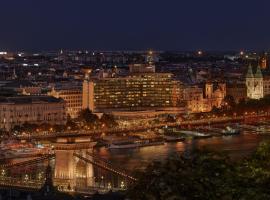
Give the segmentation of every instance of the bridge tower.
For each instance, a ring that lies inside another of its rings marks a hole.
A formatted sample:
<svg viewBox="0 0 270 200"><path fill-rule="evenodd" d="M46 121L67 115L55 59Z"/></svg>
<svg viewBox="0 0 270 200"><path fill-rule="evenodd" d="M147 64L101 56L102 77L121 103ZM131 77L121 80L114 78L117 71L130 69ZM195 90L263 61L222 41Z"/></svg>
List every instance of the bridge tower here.
<svg viewBox="0 0 270 200"><path fill-rule="evenodd" d="M93 165L89 163L83 163L77 158L73 155L75 151L76 150L55 150L55 168L54 181L55 185L59 185L64 187L65 188L69 188L73 189L80 186L85 187L90 187L94 185L93 178L94 180L94 174ZM80 150L80 154L84 155L86 154L86 150Z"/></svg>

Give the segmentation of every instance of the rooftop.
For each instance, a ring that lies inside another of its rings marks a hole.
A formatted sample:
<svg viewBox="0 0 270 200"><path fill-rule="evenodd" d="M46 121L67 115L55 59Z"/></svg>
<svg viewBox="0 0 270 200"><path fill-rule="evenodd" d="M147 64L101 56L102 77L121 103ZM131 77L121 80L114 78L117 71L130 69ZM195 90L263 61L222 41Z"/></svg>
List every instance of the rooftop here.
<svg viewBox="0 0 270 200"><path fill-rule="evenodd" d="M48 96L16 96L14 97L0 97L0 103L17 104L25 104L42 103L56 103L63 102L63 100L59 98L59 99L54 97Z"/></svg>
<svg viewBox="0 0 270 200"><path fill-rule="evenodd" d="M13 80L15 81L11 81L5 84L4 87L12 88L27 87L34 87L38 85L30 81L26 80Z"/></svg>

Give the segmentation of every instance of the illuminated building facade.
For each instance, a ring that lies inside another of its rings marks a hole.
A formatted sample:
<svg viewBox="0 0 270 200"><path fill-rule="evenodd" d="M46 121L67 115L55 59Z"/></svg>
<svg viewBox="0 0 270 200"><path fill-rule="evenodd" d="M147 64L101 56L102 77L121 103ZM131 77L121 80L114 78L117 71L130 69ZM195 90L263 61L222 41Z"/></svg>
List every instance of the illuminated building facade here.
<svg viewBox="0 0 270 200"><path fill-rule="evenodd" d="M120 111L130 111L151 110L155 110L170 107L175 107L179 106L181 86L178 81L173 80L172 74L168 73L154 73L154 69L150 67L149 68L145 68L146 72L144 71L138 66L131 66L131 74L125 77L107 78L97 78L89 80L85 80L83 86L83 107L91 110L95 112L108 112L117 110Z"/></svg>
<svg viewBox="0 0 270 200"><path fill-rule="evenodd" d="M81 110L82 108L82 87L63 87L61 88L53 88L52 91L48 92L49 97L50 96L53 96L57 98L61 98L65 101L66 105L66 109L67 115L68 115L72 118L76 118Z"/></svg>
<svg viewBox="0 0 270 200"><path fill-rule="evenodd" d="M264 96L269 95L270 95L270 76L268 75L269 76L265 76L263 79L263 90Z"/></svg>
<svg viewBox="0 0 270 200"><path fill-rule="evenodd" d="M186 102L188 111L191 113L203 112L207 112L211 111L214 107L220 108L224 99L226 95L226 84L224 83L220 83L206 82L203 89L197 86L190 86L185 88L184 91L184 99Z"/></svg>
<svg viewBox="0 0 270 200"><path fill-rule="evenodd" d="M203 100L203 89L198 87L199 86L187 86L189 87L185 87L183 91L184 100L185 100L187 104L187 108L189 112L203 112L204 110L204 106L202 102Z"/></svg>
<svg viewBox="0 0 270 200"><path fill-rule="evenodd" d="M11 130L14 126L19 125L23 125L24 123L35 124L40 124L45 123L53 125L57 124L58 125L64 125L66 122L66 118L65 103L62 99L58 99L53 97L43 96L18 96L14 97L0 97L0 128L6 130Z"/></svg>
<svg viewBox="0 0 270 200"><path fill-rule="evenodd" d="M257 66L256 73L253 73L253 70L251 65L249 65L248 70L246 76L246 81L247 93L247 97L251 99L259 99L264 97L264 92L263 77L260 66Z"/></svg>
<svg viewBox="0 0 270 200"><path fill-rule="evenodd" d="M247 98L247 88L245 84L243 83L232 83L234 84L227 85L227 87L226 91L227 95L232 96L237 104L238 102L239 104L240 100L243 100Z"/></svg>
<svg viewBox="0 0 270 200"><path fill-rule="evenodd" d="M263 56L260 60L260 65L261 69L266 69L267 67L267 60L266 56Z"/></svg>

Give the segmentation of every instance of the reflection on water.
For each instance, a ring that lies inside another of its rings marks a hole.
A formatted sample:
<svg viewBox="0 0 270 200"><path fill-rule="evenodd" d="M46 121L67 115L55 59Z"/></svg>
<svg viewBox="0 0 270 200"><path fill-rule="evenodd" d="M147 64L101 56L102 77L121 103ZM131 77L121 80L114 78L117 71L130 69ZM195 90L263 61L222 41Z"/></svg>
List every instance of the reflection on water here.
<svg viewBox="0 0 270 200"><path fill-rule="evenodd" d="M144 147L136 149L116 150L118 149L110 150L104 147L96 150L96 153L101 157L107 159L111 162L116 165L120 165L125 168L131 171L135 169L141 169L145 168L148 164L155 160L161 161L167 158L168 156L183 152L189 148L196 147L201 149L205 148L217 151L221 151L229 154L233 158L238 158L246 156L252 153L256 148L261 141L265 140L270 139L270 136L253 134L249 132L244 132L241 134L236 136L216 137L205 139L201 139L197 140L174 143L166 143L165 145Z"/></svg>
<svg viewBox="0 0 270 200"><path fill-rule="evenodd" d="M125 173L143 169L150 163L154 161L162 161L169 157L169 156L182 153L193 148L206 148L217 151L223 151L229 154L232 158L237 159L248 155L254 151L260 142L264 140L270 139L270 136L254 134L250 132L244 132L243 130L242 134L236 136L216 137L206 139L188 140L184 142L172 143L165 143L164 145L150 146L132 149L116 149L110 150L104 147L95 150L93 155L91 150L55 150L55 159L51 162L54 169L54 184L66 188L86 188L93 187L114 188L125 187L130 182L123 176L119 176L114 170ZM31 166L19 167L20 171L16 169L5 172L11 177L16 176L24 180L25 176L38 178L43 176L42 172L43 170L42 163L37 163L35 167ZM74 154L74 152L88 159L88 161L83 160ZM20 160L9 160L9 162L17 162ZM101 166L107 166L112 168L106 169ZM96 164L98 161L99 165Z"/></svg>

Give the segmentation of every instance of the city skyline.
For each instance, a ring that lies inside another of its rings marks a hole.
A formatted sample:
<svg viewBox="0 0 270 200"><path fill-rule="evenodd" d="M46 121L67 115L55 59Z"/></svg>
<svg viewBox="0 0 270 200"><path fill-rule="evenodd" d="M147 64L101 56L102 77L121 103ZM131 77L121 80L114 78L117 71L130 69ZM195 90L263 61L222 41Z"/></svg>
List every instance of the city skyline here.
<svg viewBox="0 0 270 200"><path fill-rule="evenodd" d="M149 199L156 200L181 199L191 200L242 199L269 199L270 167L270 29L268 25L270 1L235 0L217 1L182 0L92 1L59 0L55 1L10 0L2 2L0 16L1 21L0 42L0 199L64 200L122 200L126 199L135 200Z"/></svg>
<svg viewBox="0 0 270 200"><path fill-rule="evenodd" d="M1 25L0 40L0 50L13 51L13 50L28 51L67 49L112 50L143 50L147 49L166 50L238 50L268 50L270 46L268 39L268 35L270 35L270 29L266 26L269 16L267 9L270 5L270 3L264 0L258 1L224 1L216 3L209 0L201 2L195 1L171 1L170 3L159 1L144 1L128 2L120 0L112 2L105 1L91 2L57 1L36 2L31 0L23 1L14 0L2 3L3 10L1 11L0 16L3 20Z"/></svg>

